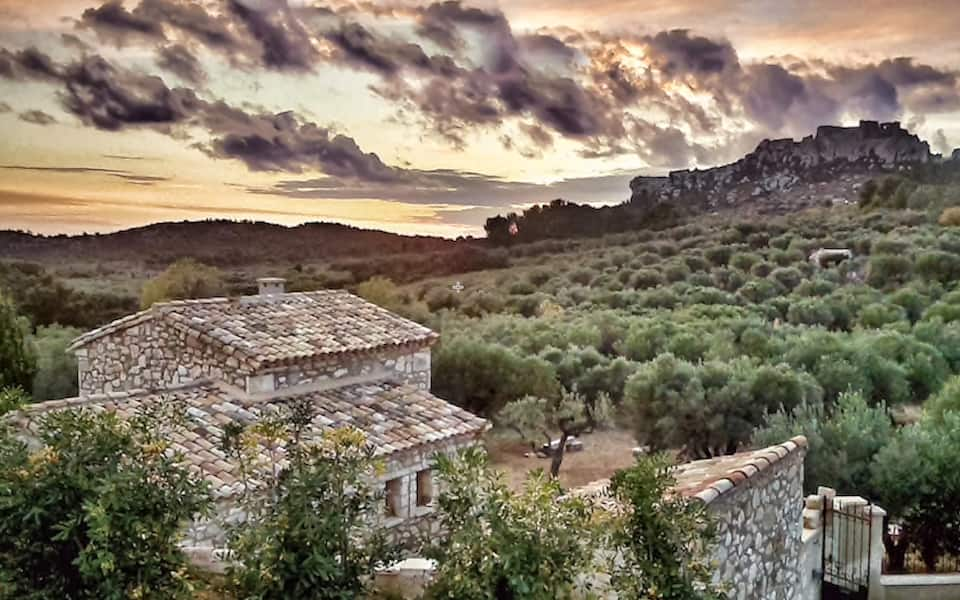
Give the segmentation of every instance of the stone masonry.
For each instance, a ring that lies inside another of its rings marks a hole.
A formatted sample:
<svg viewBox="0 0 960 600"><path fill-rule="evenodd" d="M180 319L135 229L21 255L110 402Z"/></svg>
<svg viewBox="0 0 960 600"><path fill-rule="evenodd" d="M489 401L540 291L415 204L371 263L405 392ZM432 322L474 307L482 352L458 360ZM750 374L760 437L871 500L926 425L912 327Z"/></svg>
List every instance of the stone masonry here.
<svg viewBox="0 0 960 600"><path fill-rule="evenodd" d="M790 454L784 459L748 478L709 504L707 509L716 520L718 537L714 556L717 563L716 579L728 583L731 587L730 598L738 600L793 600L801 596L802 583L800 569L802 547L803 450Z"/></svg>

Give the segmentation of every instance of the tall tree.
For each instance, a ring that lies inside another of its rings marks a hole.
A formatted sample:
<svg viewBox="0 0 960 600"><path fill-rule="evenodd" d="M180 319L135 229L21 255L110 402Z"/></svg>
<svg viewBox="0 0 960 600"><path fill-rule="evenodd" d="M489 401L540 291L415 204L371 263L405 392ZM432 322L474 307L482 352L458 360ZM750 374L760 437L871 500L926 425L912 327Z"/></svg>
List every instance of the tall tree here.
<svg viewBox="0 0 960 600"><path fill-rule="evenodd" d="M36 368L34 358L26 341L28 326L25 319L19 315L12 301L0 291L0 388L18 387L29 393L32 389L34 375Z"/></svg>

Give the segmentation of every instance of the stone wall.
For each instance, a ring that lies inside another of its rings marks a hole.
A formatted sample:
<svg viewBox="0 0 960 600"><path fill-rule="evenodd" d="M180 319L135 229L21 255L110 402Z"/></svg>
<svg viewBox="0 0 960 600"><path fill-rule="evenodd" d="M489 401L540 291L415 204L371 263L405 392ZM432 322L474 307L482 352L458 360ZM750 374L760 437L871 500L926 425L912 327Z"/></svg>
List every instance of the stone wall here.
<svg viewBox="0 0 960 600"><path fill-rule="evenodd" d="M75 351L78 361L78 381L80 395L128 391L136 389L152 389L177 385L204 378L228 382L241 388L245 385L246 367L239 360L216 347L204 344L196 337L168 325L156 318L146 316L139 322L96 339Z"/></svg>
<svg viewBox="0 0 960 600"><path fill-rule="evenodd" d="M333 357L281 368L259 371L256 375L271 375L273 379L273 389L277 390L329 380L368 375L377 372L393 373L394 379L417 386L421 389L430 390L431 357L429 348L417 349L400 348L395 350L389 350L370 355L360 355L353 357Z"/></svg>
<svg viewBox="0 0 960 600"><path fill-rule="evenodd" d="M280 368L255 370L247 361L218 346L202 343L197 335L171 326L161 319L146 315L136 323L98 338L75 351L78 361L79 390L81 395L127 391L135 389L153 389L182 384L200 379L222 381L251 392L276 390L327 380L366 375L376 371L393 373L396 379L428 390L430 385L430 350L403 348L367 355L348 357L337 356Z"/></svg>
<svg viewBox="0 0 960 600"><path fill-rule="evenodd" d="M802 555L803 465L804 449L798 449L763 471L743 481L708 504L708 510L716 520L718 534L714 558L718 565L715 578L731 585L730 598L734 600L794 600L801 597L802 584L800 559Z"/></svg>

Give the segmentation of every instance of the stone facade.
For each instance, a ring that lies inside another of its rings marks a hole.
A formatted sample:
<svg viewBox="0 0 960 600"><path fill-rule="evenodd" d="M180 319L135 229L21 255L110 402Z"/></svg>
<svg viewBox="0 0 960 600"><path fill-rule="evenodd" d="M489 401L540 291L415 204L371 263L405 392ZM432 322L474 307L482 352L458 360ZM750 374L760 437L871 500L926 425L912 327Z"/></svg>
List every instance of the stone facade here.
<svg viewBox="0 0 960 600"><path fill-rule="evenodd" d="M78 381L80 394L84 396L141 389L156 389L179 385L200 379L223 381L244 388L247 373L237 358L215 346L202 344L194 337L147 314L136 323L98 338L75 350L78 361Z"/></svg>
<svg viewBox="0 0 960 600"><path fill-rule="evenodd" d="M310 362L274 370L257 372L254 376L265 375L273 377L273 389L278 390L324 381L369 375L377 372L390 374L393 379L416 386L424 390L430 390L431 355L429 350L401 350L384 351L371 356L361 356L350 358L335 358Z"/></svg>
<svg viewBox="0 0 960 600"><path fill-rule="evenodd" d="M225 347L203 343L189 332L168 325L161 319L146 317L137 323L102 336L75 350L78 361L78 379L80 394L84 396L141 389L159 389L204 379L221 381L250 392L279 390L318 382L378 373L389 373L396 380L415 385L422 389L430 389L430 349L397 348L370 354L335 356L267 369L255 367Z"/></svg>
<svg viewBox="0 0 960 600"><path fill-rule="evenodd" d="M708 511L716 520L718 534L714 556L717 563L716 580L726 582L731 586L730 598L737 600L792 600L802 597L803 581L801 570L801 558L803 554L803 492L802 488L804 448L800 448L764 470L743 481L708 504Z"/></svg>

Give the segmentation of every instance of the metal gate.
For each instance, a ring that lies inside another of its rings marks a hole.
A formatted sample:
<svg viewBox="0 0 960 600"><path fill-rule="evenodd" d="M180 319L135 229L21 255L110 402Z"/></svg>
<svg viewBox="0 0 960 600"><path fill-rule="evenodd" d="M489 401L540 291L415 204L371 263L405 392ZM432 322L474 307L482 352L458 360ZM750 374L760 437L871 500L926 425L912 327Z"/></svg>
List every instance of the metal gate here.
<svg viewBox="0 0 960 600"><path fill-rule="evenodd" d="M867 600L869 587L872 514L871 505L862 503L842 505L834 500L824 498L824 533L822 551L823 578L822 593L822 600Z"/></svg>

